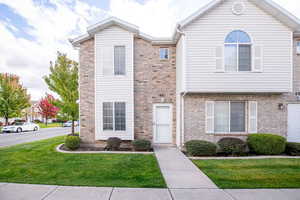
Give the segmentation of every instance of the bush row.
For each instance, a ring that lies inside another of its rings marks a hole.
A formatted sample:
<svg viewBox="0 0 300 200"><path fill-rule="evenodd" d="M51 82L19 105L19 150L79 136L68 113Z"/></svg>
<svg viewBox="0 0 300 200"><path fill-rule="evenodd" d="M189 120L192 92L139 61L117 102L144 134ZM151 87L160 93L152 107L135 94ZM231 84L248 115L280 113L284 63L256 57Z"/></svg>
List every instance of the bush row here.
<svg viewBox="0 0 300 200"><path fill-rule="evenodd" d="M150 151L151 149L151 142L147 140L139 139L137 139L132 142L133 149L136 151ZM79 148L80 146L80 138L79 136L69 135L65 138L65 145L67 148L71 150L75 150ZM111 151L116 151L120 150L120 146L122 142L123 141L119 138L115 137L112 137L108 139L107 142L105 149Z"/></svg>
<svg viewBox="0 0 300 200"><path fill-rule="evenodd" d="M290 155L297 156L295 155L300 155L300 143L288 143L284 137L276 135L270 134L252 134L247 138L247 142L240 139L227 137L220 140L215 144L211 142L199 140L192 140L185 143L185 147L187 152L190 156L211 156L219 154L229 156L241 156L249 154L247 153L252 153L258 155L279 155L285 152Z"/></svg>

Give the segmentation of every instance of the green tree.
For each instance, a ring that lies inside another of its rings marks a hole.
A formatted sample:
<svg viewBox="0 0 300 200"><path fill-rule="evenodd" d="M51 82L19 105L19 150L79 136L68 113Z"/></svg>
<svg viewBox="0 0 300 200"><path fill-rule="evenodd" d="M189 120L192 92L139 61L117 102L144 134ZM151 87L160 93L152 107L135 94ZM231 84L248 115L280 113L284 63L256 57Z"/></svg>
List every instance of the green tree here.
<svg viewBox="0 0 300 200"><path fill-rule="evenodd" d="M0 116L4 118L5 120L5 125L8 125L8 120L11 118L15 117L19 117L22 115L22 111L30 106L30 97L27 93L27 91L21 84L19 80L19 77L15 75L6 73L1 73L0 76Z"/></svg>
<svg viewBox="0 0 300 200"><path fill-rule="evenodd" d="M78 120L79 114L79 110L78 101L79 97L78 86L78 63L72 60L67 58L66 54L61 54L63 53L58 52L57 58L54 64L52 62L50 65L50 72L51 72L49 76L45 76L44 79L48 86L50 90L59 95L59 99L52 103L60 109L60 115L65 116L68 120L72 120L72 135L75 135L74 128L74 121Z"/></svg>

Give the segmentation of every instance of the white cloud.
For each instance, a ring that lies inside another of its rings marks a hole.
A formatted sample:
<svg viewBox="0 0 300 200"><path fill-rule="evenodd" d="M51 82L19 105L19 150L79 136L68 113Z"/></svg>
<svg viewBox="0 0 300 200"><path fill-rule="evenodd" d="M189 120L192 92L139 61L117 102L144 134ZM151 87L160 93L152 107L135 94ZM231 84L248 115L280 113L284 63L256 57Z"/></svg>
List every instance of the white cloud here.
<svg viewBox="0 0 300 200"><path fill-rule="evenodd" d="M139 3L134 0L111 0L110 6L111 10L111 15L115 16L128 21L139 26L142 31L146 33L150 34L154 36L169 36L173 33L175 24L180 21L184 19L195 12L211 0L149 0L142 4ZM292 0L273 0L277 3L294 14L300 17L300 5L298 1Z"/></svg>
<svg viewBox="0 0 300 200"><path fill-rule="evenodd" d="M17 27L0 20L0 53L1 57L0 62L0 72L7 72L19 75L23 84L28 90L34 100L38 99L48 91L47 87L42 78L49 73L50 60L54 61L56 56L56 52L59 51L66 53L73 59L78 59L77 51L74 50L68 42L68 38L79 34L85 31L90 21L106 15L105 11L82 2L73 0L69 1L50 0L50 3L54 5L55 9L51 7L47 7L41 4L37 4L30 0L22 0L22 3L14 0L0 0L0 3L5 4L14 10L14 12L23 17L32 28L26 31L35 38L35 41L15 37L11 30L17 31Z"/></svg>
<svg viewBox="0 0 300 200"><path fill-rule="evenodd" d="M55 59L57 51L65 52L73 59L78 59L77 51L73 49L66 39L85 33L87 25L102 19L109 14L123 19L139 26L142 32L155 36L162 37L169 36L173 33L175 24L191 14L211 0L146 0L142 5L134 0L110 0L110 9L109 13L79 0L48 0L55 7L47 7L42 4L37 4L30 0L22 0L22 2L15 0L0 0L0 3L4 3L25 19L31 28L26 27L20 29L35 37L35 41L15 37L11 31L19 31L20 27L15 27L10 20L5 21L0 21L0 57L0 72L7 72L14 73L20 76L22 81L31 94L33 99L37 100L47 91L47 87L41 77L49 73L49 62ZM300 18L300 4L294 0L274 0L279 4Z"/></svg>
<svg viewBox="0 0 300 200"><path fill-rule="evenodd" d="M110 7L111 11L110 14L130 22L139 26L142 31L148 34L158 37L168 37L173 33L176 23L194 12L210 0L149 0L142 4L139 3L134 0L111 0Z"/></svg>

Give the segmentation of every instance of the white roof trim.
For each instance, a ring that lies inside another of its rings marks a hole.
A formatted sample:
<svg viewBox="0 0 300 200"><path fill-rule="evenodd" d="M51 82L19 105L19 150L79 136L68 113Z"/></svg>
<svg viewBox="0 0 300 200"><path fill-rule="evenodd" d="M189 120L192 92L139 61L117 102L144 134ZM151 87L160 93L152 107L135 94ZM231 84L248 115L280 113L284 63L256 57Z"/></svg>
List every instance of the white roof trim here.
<svg viewBox="0 0 300 200"><path fill-rule="evenodd" d="M74 47L78 47L80 43L89 39L93 37L92 36L88 34L84 34L84 35L79 36L73 39L69 39L69 41Z"/></svg>
<svg viewBox="0 0 300 200"><path fill-rule="evenodd" d="M271 0L248 0L256 5L270 14L286 25L294 30L296 30L300 29L300 20L288 11L276 3Z"/></svg>
<svg viewBox="0 0 300 200"><path fill-rule="evenodd" d="M147 41L152 42L152 44L176 44L174 40L171 39L173 38L169 38L165 37L166 38L160 37L162 38L153 37L142 32L141 31L138 35L138 37L139 37Z"/></svg>
<svg viewBox="0 0 300 200"><path fill-rule="evenodd" d="M110 17L106 19L88 27L87 29L87 33L81 36L77 37L73 39L69 39L69 40L74 47L79 47L80 43L85 41L93 37L95 33L114 25L118 26L128 31L133 33L138 37L150 42L154 44L175 44L175 42L171 39L173 38L156 38L146 34L139 31L139 27L124 21L115 17Z"/></svg>
<svg viewBox="0 0 300 200"><path fill-rule="evenodd" d="M88 27L87 30L88 33L90 34L94 34L94 33L102 30L110 26L115 25L116 25L127 30L131 32L136 33L139 31L139 27L133 24L127 22L115 17L110 17L106 19Z"/></svg>
<svg viewBox="0 0 300 200"><path fill-rule="evenodd" d="M195 12L191 15L185 19L179 22L177 27L180 28L181 28L189 24L199 17L203 15L210 10L214 8L220 3L224 1L225 0L214 0L212 1L206 5Z"/></svg>
<svg viewBox="0 0 300 200"><path fill-rule="evenodd" d="M180 29L186 26L218 5L227 0L212 0L212 1L185 19L178 23L175 30L172 38L156 38L146 34L139 31L139 27L115 17L110 17L106 19L88 27L87 29L87 33L83 35L73 39L69 39L73 46L78 47L80 43L89 39L93 37L95 33L104 29L111 26L115 25L134 33L136 36L146 40L155 44L176 44L182 33ZM270 0L248 0L270 14L276 18L284 24L296 31L294 35L296 36L300 35L300 20L292 14L287 11L277 4Z"/></svg>
<svg viewBox="0 0 300 200"><path fill-rule="evenodd" d="M300 29L300 20L292 14L277 4L270 0L248 0L253 3L257 6L270 14L277 19L291 28L295 30L296 30ZM221 3L225 1L226 0L213 0L205 6L200 9L190 16L183 20L178 24L178 28L182 28L186 26L192 22L199 17L203 15Z"/></svg>

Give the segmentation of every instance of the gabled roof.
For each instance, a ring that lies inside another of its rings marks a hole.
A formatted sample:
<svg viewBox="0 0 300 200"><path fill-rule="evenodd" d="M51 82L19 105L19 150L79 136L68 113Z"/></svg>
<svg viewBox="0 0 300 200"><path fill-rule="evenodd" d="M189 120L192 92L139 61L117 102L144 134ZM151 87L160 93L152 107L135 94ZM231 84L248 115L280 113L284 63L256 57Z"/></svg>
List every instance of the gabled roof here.
<svg viewBox="0 0 300 200"><path fill-rule="evenodd" d="M139 27L115 17L110 17L106 19L88 27L87 29L87 33L78 37L73 39L69 39L69 40L72 44L72 45L76 47L80 45L80 43L85 41L91 38L98 32L107 28L111 26L117 26L134 34L138 37L146 40L153 43L154 44L174 44L174 41L170 38L159 38L153 37L139 31Z"/></svg>
<svg viewBox="0 0 300 200"><path fill-rule="evenodd" d="M208 12L213 9L220 4L227 0L212 0L212 1L185 19L178 23L175 30L172 38L156 38L148 35L139 31L139 27L115 17L110 17L106 19L88 27L87 29L87 33L83 35L73 39L69 39L73 46L78 47L80 43L89 39L93 37L95 33L100 31L111 26L118 26L128 31L133 33L137 37L142 38L154 44L176 44L178 39L182 33L180 30ZM248 0L280 21L284 24L291 28L294 32L294 36L300 36L300 20L292 14L275 3L270 0Z"/></svg>
<svg viewBox="0 0 300 200"><path fill-rule="evenodd" d="M114 25L118 26L130 32L137 33L139 32L139 27L133 24L127 22L115 17L110 17L106 19L88 27L87 30L88 33L92 35L93 34L104 29Z"/></svg>
<svg viewBox="0 0 300 200"><path fill-rule="evenodd" d="M300 30L300 20L292 14L277 4L270 0L248 0L251 2L280 21L284 24L291 28L295 31ZM200 9L193 14L188 17L177 24L177 28L182 28L193 22L196 19L202 16L220 4L226 1L227 0L213 0L205 6Z"/></svg>

